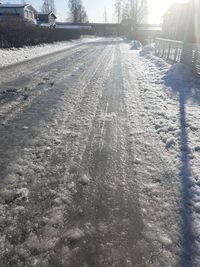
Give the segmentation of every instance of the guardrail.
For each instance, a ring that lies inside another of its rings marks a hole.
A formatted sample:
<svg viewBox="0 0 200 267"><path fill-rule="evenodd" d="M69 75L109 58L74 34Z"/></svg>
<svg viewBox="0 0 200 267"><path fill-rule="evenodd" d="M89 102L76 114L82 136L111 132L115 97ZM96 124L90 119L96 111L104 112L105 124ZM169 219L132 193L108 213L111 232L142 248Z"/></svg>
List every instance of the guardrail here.
<svg viewBox="0 0 200 267"><path fill-rule="evenodd" d="M181 41L172 40L168 39L158 38L156 40L155 54L160 57L164 58L166 60L174 63L178 63L181 62L188 65L193 69L196 74L200 75L200 44L186 43L185 43Z"/></svg>

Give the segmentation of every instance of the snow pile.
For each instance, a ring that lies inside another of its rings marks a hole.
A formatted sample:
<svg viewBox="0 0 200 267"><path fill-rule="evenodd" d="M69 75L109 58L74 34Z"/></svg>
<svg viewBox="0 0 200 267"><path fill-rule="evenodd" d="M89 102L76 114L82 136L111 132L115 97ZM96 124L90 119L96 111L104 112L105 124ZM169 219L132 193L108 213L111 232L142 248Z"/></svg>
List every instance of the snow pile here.
<svg viewBox="0 0 200 267"><path fill-rule="evenodd" d="M148 45L147 45L143 47L140 53L141 56L144 56L153 55L155 48L155 43L153 43Z"/></svg>
<svg viewBox="0 0 200 267"><path fill-rule="evenodd" d="M142 45L138 40L133 40L131 43L131 50L141 50L143 46Z"/></svg>
<svg viewBox="0 0 200 267"><path fill-rule="evenodd" d="M155 68L156 71L155 74L159 72L159 74L166 74L167 70L168 72L171 65L165 61L161 58L157 57L155 54L155 43L153 43L148 45L147 45L143 47L142 51L140 51L140 56L145 58L152 61L150 62L153 63Z"/></svg>

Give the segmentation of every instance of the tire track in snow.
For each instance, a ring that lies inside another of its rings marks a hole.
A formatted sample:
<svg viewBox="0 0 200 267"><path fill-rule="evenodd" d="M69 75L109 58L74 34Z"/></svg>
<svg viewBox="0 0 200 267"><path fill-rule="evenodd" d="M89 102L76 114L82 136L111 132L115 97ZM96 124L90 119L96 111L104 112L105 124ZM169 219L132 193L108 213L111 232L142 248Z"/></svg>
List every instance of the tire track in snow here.
<svg viewBox="0 0 200 267"><path fill-rule="evenodd" d="M66 266L121 266L146 266L143 256L144 252L142 247L139 244L142 225L140 218L140 213L137 201L137 193L133 177L133 170L131 166L128 152L126 116L124 112L123 99L123 91L121 67L121 60L119 47L115 47L115 53L112 60L112 70L109 76L109 80L105 85L104 89L94 120L92 129L81 164L74 166L72 175L77 180L85 173L90 177L90 181L88 185L83 187L80 183L77 194L74 196L73 207L68 216L68 222L71 227L76 227L85 233L79 244L73 246ZM59 255L54 255L54 262L58 262ZM61 252L65 244L62 242L59 248ZM77 250L73 250L77 245Z"/></svg>
<svg viewBox="0 0 200 267"><path fill-rule="evenodd" d="M36 136L31 136L29 141L23 149L19 147L25 143L19 144L18 157L10 165L10 171L7 176L1 191L1 203L2 237L0 241L2 247L1 256L1 263L9 262L11 266L17 266L22 262L32 265L35 262L40 262L44 266L48 264L49 255L54 252L55 246L63 234L63 227L67 225L67 208L74 193L73 189L69 189L68 184L70 180L68 172L72 160L80 160L81 154L84 150L91 122L95 113L95 109L100 97L104 82L108 79L109 69L110 53L113 47L109 45L99 53L100 49L96 49L96 55L85 62L86 67L79 77L71 77L70 82L71 88L67 91L63 91L65 87L65 82L70 80L65 80L59 85L60 91L50 93L49 98L55 96L56 105L52 105L51 101L39 100L41 104L51 110L50 119L46 119L39 124L39 128ZM32 111L32 107L27 113L27 121ZM80 133L76 133L72 130L79 128ZM102 71L104 64L108 66ZM76 120L78 125L73 125ZM38 109L37 104L34 108ZM8 212L4 213L6 208ZM15 120L11 123L15 124ZM19 190L23 190L20 194Z"/></svg>

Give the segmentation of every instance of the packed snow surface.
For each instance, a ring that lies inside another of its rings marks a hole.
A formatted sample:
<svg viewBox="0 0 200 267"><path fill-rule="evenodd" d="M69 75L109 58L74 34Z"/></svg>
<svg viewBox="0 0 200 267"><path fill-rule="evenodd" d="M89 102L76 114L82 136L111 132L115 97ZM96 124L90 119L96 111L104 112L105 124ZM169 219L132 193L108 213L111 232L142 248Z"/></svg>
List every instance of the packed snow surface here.
<svg viewBox="0 0 200 267"><path fill-rule="evenodd" d="M20 64L20 68L10 68L0 70L4 82L0 92L1 107L0 112L0 155L0 175L2 179L0 186L0 265L25 266L121 266L125 267L138 266L158 267L193 266L200 266L200 138L200 82L185 65L180 64L170 65L153 54L153 45L145 47L140 51L132 50L130 45L119 40L108 39L107 41L82 46L48 57Z"/></svg>

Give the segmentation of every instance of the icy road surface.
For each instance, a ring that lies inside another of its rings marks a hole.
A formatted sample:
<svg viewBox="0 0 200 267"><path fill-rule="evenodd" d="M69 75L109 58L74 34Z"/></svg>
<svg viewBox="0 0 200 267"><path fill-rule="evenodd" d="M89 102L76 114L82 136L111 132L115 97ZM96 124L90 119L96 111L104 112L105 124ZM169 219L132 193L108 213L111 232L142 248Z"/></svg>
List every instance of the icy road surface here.
<svg viewBox="0 0 200 267"><path fill-rule="evenodd" d="M130 51L130 46L115 38L101 41L88 43L54 54L0 70L0 233L0 266L89 267L158 267L199 266L200 207L199 186L200 121L199 94L193 81L182 81L173 76L174 70L170 71L170 66L159 60L140 56L138 52Z"/></svg>

